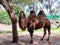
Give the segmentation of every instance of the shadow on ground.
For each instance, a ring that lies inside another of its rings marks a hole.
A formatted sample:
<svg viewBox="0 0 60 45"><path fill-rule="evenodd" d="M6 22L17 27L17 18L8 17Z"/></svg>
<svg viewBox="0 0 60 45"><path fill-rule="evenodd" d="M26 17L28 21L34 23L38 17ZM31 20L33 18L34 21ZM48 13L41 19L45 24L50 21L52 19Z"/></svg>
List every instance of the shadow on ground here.
<svg viewBox="0 0 60 45"><path fill-rule="evenodd" d="M12 34L4 34L0 35L0 45L60 45L60 35L58 34L53 33L50 38L50 41L46 41L47 37L47 34L43 41L40 40L42 36L42 34L38 35L38 33L36 34L34 34L33 39L34 40L33 44L31 44L29 43L30 39L30 35L28 34L24 34L20 35L19 33L19 42L17 44L13 43L12 42Z"/></svg>

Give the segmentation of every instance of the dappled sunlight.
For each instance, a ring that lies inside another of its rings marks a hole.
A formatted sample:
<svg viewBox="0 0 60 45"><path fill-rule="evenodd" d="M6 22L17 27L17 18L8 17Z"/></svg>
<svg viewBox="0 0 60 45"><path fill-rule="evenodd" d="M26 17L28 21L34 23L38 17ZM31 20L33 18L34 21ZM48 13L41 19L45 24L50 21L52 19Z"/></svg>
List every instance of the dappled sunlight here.
<svg viewBox="0 0 60 45"><path fill-rule="evenodd" d="M47 34L42 42L40 39L42 38L43 33L40 32L39 34L38 32L35 32L33 36L33 40L34 40L33 44L28 43L30 42L30 40L31 39L30 36L28 32L22 32L22 33L19 33L19 42L15 44L15 43L12 42L12 34L10 33L8 34L7 32L6 34L2 34L0 35L0 45L60 45L60 35L59 35L60 33L58 33L60 31L56 32L57 34L56 34L52 32L51 36L49 41L46 41L47 38ZM58 35L59 35L59 36Z"/></svg>

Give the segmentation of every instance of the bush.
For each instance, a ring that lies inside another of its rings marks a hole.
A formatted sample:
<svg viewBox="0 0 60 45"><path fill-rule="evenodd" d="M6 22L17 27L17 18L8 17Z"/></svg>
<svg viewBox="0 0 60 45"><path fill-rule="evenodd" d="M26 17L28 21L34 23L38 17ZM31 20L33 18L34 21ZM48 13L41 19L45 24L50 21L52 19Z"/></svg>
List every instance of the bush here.
<svg viewBox="0 0 60 45"><path fill-rule="evenodd" d="M11 24L11 21L6 11L2 10L0 10L0 22L2 22L9 25Z"/></svg>
<svg viewBox="0 0 60 45"><path fill-rule="evenodd" d="M50 14L46 14L46 17L49 19L53 19L60 20L60 15L56 15Z"/></svg>

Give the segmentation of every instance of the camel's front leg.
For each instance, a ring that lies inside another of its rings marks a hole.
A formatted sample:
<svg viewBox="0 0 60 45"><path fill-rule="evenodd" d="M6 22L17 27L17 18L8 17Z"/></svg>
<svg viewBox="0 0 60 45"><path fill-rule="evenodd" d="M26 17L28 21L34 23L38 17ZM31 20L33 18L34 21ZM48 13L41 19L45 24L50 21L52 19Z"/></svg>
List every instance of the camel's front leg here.
<svg viewBox="0 0 60 45"><path fill-rule="evenodd" d="M34 32L33 28L29 28L28 30L30 34L31 39L30 42L31 43L33 43L33 32Z"/></svg>

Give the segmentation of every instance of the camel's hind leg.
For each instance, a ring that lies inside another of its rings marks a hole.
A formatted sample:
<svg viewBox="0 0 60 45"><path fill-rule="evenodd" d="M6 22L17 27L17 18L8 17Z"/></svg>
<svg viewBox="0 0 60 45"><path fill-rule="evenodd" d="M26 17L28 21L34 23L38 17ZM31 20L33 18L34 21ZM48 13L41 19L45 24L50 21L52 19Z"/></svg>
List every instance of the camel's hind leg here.
<svg viewBox="0 0 60 45"><path fill-rule="evenodd" d="M46 32L46 28L44 28L44 34L42 38L40 39L43 40L44 36L45 38Z"/></svg>
<svg viewBox="0 0 60 45"><path fill-rule="evenodd" d="M49 41L50 35L50 26L48 29L48 36L47 41Z"/></svg>

